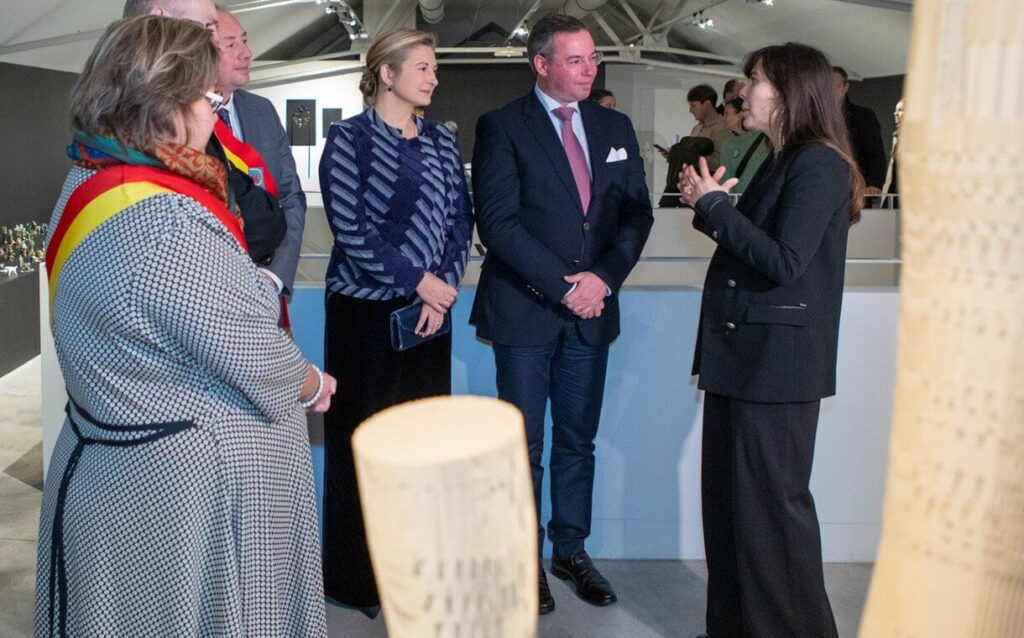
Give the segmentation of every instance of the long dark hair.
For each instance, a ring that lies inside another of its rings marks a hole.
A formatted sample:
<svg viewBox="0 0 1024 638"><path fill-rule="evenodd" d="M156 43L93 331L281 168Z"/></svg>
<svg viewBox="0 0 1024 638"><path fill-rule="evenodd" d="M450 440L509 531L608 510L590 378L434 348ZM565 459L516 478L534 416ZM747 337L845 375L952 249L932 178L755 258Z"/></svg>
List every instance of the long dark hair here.
<svg viewBox="0 0 1024 638"><path fill-rule="evenodd" d="M859 220L864 197L865 183L852 154L848 131L841 108L835 97L832 81L832 65L822 52L810 46L791 42L783 45L770 46L748 53L743 62L743 72L748 78L759 61L767 79L774 86L779 98L770 116L771 139L777 150L790 146L810 142L822 143L836 151L850 166L851 206L850 219L852 224Z"/></svg>

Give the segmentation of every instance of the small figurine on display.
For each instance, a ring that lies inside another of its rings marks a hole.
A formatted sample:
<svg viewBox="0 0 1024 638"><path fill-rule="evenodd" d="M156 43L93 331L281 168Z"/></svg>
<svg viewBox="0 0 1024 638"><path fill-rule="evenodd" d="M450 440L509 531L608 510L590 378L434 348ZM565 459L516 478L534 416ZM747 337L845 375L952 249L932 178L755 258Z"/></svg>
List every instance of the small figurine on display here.
<svg viewBox="0 0 1024 638"><path fill-rule="evenodd" d="M43 248L47 230L47 224L33 221L12 226L0 226L0 267L4 267L3 274L9 277L16 276L19 272L32 272L36 268L35 264L42 263L45 258Z"/></svg>

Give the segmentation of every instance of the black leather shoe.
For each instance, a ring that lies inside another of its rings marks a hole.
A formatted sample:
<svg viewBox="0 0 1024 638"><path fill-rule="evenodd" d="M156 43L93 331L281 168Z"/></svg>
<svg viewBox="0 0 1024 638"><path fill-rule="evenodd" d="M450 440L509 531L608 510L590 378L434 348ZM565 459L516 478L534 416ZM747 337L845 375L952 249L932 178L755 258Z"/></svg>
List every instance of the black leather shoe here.
<svg viewBox="0 0 1024 638"><path fill-rule="evenodd" d="M539 589L539 615L544 615L552 612L555 608L555 602L548 584L543 566L541 566L538 573Z"/></svg>
<svg viewBox="0 0 1024 638"><path fill-rule="evenodd" d="M610 584L598 571L585 551L581 551L573 555L568 559L553 558L551 571L557 577L563 580L571 579L575 585L577 593L584 601L597 606L604 606L609 605L617 601L617 597Z"/></svg>

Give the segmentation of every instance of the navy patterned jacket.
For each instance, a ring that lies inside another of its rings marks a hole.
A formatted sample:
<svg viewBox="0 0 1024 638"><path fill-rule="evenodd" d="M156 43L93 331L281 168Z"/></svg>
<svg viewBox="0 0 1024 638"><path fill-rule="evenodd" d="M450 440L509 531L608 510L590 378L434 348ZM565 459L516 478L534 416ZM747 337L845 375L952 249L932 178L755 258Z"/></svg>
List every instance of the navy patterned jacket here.
<svg viewBox="0 0 1024 638"><path fill-rule="evenodd" d="M426 271L456 287L465 273L472 235L472 211L463 169L454 135L439 123L416 118L419 136L406 140L399 130L387 125L372 108L331 127L320 165L319 176L326 215L335 239L326 277L327 296L340 294L363 299L386 300L400 296L411 297Z"/></svg>

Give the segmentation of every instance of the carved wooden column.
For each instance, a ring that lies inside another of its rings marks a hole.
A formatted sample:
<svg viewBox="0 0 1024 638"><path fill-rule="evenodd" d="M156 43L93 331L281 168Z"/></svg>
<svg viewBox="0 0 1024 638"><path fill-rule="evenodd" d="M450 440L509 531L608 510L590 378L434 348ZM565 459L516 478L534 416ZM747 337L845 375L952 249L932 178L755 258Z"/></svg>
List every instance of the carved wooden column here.
<svg viewBox="0 0 1024 638"><path fill-rule="evenodd" d="M869 638L883 636L973 638L1024 636L1024 3L1019 0L916 0L899 159L903 209L902 241L904 260L897 383L882 541L860 635Z"/></svg>
<svg viewBox="0 0 1024 638"><path fill-rule="evenodd" d="M400 405L377 414L362 424L353 436L356 467L371 555L388 633L393 638L429 636L439 638L467 637L522 638L535 636L538 613L536 517L523 421L517 408L495 399L462 396L428 399Z"/></svg>

